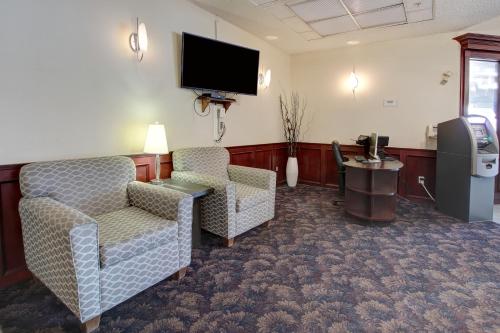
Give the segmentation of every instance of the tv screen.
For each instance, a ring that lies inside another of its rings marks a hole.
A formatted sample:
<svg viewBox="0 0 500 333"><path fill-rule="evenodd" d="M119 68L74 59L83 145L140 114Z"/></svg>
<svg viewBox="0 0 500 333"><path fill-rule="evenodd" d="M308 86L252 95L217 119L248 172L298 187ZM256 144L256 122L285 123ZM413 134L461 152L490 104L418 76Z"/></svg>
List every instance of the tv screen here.
<svg viewBox="0 0 500 333"><path fill-rule="evenodd" d="M251 95L257 95L259 56L259 51L186 33L183 33L182 53L181 86L185 88L237 93Z"/></svg>

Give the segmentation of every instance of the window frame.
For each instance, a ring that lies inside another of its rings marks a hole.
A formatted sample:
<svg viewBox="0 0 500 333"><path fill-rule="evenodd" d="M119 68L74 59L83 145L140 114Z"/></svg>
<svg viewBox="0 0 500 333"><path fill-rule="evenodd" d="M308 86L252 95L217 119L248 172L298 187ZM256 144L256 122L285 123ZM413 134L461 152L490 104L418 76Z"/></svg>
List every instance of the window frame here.
<svg viewBox="0 0 500 333"><path fill-rule="evenodd" d="M461 46L460 77L460 96L459 115L464 117L469 99L469 60L474 59L495 60L500 62L500 36L468 33L454 38Z"/></svg>

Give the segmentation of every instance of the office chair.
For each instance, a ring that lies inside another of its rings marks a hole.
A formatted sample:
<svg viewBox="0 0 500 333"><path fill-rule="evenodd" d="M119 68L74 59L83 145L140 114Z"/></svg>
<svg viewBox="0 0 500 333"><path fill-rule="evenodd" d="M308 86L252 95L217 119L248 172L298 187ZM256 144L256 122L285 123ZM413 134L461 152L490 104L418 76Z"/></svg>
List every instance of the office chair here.
<svg viewBox="0 0 500 333"><path fill-rule="evenodd" d="M341 151L339 142L335 140L335 141L332 142L332 147L333 153L337 166L338 173L339 177L339 194L342 198L345 194L345 169L344 162L348 161L348 159L344 157ZM339 205L339 204L344 202L344 199L335 199L334 201L334 205Z"/></svg>

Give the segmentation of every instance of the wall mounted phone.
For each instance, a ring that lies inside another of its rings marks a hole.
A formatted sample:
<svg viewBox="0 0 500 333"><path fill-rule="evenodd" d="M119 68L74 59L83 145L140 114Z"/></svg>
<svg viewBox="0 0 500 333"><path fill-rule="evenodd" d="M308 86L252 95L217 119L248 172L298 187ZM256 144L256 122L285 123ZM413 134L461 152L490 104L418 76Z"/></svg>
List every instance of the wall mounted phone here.
<svg viewBox="0 0 500 333"><path fill-rule="evenodd" d="M214 113L214 140L216 143L220 143L226 131L225 118L226 114L226 110L222 107L217 107L215 112Z"/></svg>
<svg viewBox="0 0 500 333"><path fill-rule="evenodd" d="M428 138L435 139L437 139L438 135L438 128L437 124L431 124L427 126L426 130Z"/></svg>

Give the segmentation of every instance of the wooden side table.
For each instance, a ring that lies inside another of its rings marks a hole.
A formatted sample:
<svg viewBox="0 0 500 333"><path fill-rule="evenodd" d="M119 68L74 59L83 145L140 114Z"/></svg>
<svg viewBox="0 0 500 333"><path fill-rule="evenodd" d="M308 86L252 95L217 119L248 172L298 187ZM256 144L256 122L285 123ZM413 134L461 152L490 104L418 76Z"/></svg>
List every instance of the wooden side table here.
<svg viewBox="0 0 500 333"><path fill-rule="evenodd" d="M200 202L202 197L212 193L214 190L213 188L202 185L176 180L170 178L168 179L162 179L160 184L154 184L156 185L165 187L170 189L179 191L193 196L193 212L192 235L192 247L195 248L199 247L201 244L201 207Z"/></svg>

